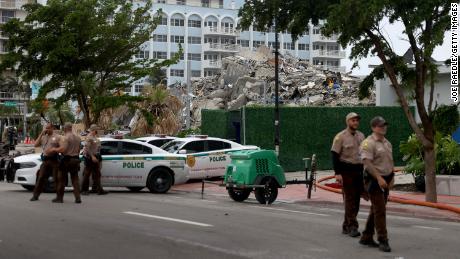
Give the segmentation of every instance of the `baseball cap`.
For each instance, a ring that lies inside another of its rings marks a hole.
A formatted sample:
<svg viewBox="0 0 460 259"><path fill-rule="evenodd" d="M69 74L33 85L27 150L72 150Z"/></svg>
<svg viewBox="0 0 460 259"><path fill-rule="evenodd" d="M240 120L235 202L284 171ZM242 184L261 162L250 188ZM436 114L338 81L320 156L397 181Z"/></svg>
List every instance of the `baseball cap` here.
<svg viewBox="0 0 460 259"><path fill-rule="evenodd" d="M89 129L89 131L97 131L99 129L97 125L96 124L92 124Z"/></svg>
<svg viewBox="0 0 460 259"><path fill-rule="evenodd" d="M372 119L370 125L371 123L371 127L384 126L388 125L388 124L383 117L379 116L377 116Z"/></svg>
<svg viewBox="0 0 460 259"><path fill-rule="evenodd" d="M354 112L351 112L347 114L346 118L346 122L351 119L353 118L357 118L359 119L361 118L358 114Z"/></svg>

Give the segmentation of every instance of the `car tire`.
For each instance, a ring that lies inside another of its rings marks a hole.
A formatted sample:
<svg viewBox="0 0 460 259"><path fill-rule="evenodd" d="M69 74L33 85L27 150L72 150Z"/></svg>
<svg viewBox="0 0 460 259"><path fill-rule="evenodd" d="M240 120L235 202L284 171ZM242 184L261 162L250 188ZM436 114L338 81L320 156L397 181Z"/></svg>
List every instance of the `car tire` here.
<svg viewBox="0 0 460 259"><path fill-rule="evenodd" d="M145 188L143 187L127 187L127 189L128 189L132 192L139 192L143 189Z"/></svg>
<svg viewBox="0 0 460 259"><path fill-rule="evenodd" d="M23 188L29 191L33 191L35 187L36 186L30 185L22 185Z"/></svg>
<svg viewBox="0 0 460 259"><path fill-rule="evenodd" d="M173 177L172 175L167 169L163 168L159 168L154 170L149 174L147 181L147 187L151 193L164 193L168 192L171 187L173 183Z"/></svg>
<svg viewBox="0 0 460 259"><path fill-rule="evenodd" d="M251 192L251 189L242 189L232 188L228 188L228 193L231 198L235 201L238 202L242 202L246 200L249 196Z"/></svg>
<svg viewBox="0 0 460 259"><path fill-rule="evenodd" d="M256 200L261 204L271 204L276 200L278 193L278 187L274 181L270 178L266 178L259 184L268 186L265 188L256 188L254 192L255 194Z"/></svg>

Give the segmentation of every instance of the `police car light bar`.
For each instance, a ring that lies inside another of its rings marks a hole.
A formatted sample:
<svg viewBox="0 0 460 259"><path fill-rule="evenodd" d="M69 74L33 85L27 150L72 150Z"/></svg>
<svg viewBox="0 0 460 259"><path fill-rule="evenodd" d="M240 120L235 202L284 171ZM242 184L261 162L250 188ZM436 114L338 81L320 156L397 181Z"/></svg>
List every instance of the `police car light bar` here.
<svg viewBox="0 0 460 259"><path fill-rule="evenodd" d="M205 139L209 136L207 135L189 135L186 137L193 138L198 138Z"/></svg>

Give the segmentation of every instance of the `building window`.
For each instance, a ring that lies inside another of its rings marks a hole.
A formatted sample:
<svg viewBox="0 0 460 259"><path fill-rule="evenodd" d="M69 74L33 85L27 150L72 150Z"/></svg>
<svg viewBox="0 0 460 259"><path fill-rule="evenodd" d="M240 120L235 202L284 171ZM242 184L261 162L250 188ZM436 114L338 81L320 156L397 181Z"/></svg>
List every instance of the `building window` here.
<svg viewBox="0 0 460 259"><path fill-rule="evenodd" d="M158 34L154 34L153 37L153 41L158 42L167 42L167 35Z"/></svg>
<svg viewBox="0 0 460 259"><path fill-rule="evenodd" d="M188 27L202 28L201 27L201 21L197 20L188 20Z"/></svg>
<svg viewBox="0 0 460 259"><path fill-rule="evenodd" d="M188 43L191 44L201 44L201 37L197 37L189 36L188 39Z"/></svg>
<svg viewBox="0 0 460 259"><path fill-rule="evenodd" d="M192 70L191 73L191 77L201 77L201 71L199 70Z"/></svg>
<svg viewBox="0 0 460 259"><path fill-rule="evenodd" d="M207 27L217 27L218 22L214 21L205 21L204 26Z"/></svg>
<svg viewBox="0 0 460 259"><path fill-rule="evenodd" d="M309 50L309 45L308 44L300 43L298 45L298 50Z"/></svg>
<svg viewBox="0 0 460 259"><path fill-rule="evenodd" d="M302 34L306 36L309 35L309 28L307 28L305 32Z"/></svg>
<svg viewBox="0 0 460 259"><path fill-rule="evenodd" d="M204 39L204 43L213 43L217 44L218 43L218 39L216 38L214 38L208 37Z"/></svg>
<svg viewBox="0 0 460 259"><path fill-rule="evenodd" d="M164 16L161 16L161 19L159 25L166 25L167 27L168 23L168 18Z"/></svg>
<svg viewBox="0 0 460 259"><path fill-rule="evenodd" d="M188 53L188 60L199 61L201 61L201 54L199 53Z"/></svg>
<svg viewBox="0 0 460 259"><path fill-rule="evenodd" d="M134 92L137 93L141 93L143 90L144 89L144 85L135 85L134 88Z"/></svg>
<svg viewBox="0 0 460 259"><path fill-rule="evenodd" d="M283 44L283 48L287 50L294 50L295 48L294 44L290 42L284 42Z"/></svg>
<svg viewBox="0 0 460 259"><path fill-rule="evenodd" d="M171 58L175 57L175 55L179 52L171 52L170 54ZM182 52L179 58L180 60L184 60L184 55Z"/></svg>
<svg viewBox="0 0 460 259"><path fill-rule="evenodd" d="M320 28L314 28L313 30L313 34L321 34Z"/></svg>
<svg viewBox="0 0 460 259"><path fill-rule="evenodd" d="M171 42L180 43L184 43L184 36L175 35L171 35L170 39L171 38L170 42L171 40Z"/></svg>
<svg viewBox="0 0 460 259"><path fill-rule="evenodd" d="M237 44L243 47L249 47L249 40L237 40Z"/></svg>
<svg viewBox="0 0 460 259"><path fill-rule="evenodd" d="M210 77L215 75L218 73L215 71L209 70L205 70L204 72L204 76L206 77Z"/></svg>
<svg viewBox="0 0 460 259"><path fill-rule="evenodd" d="M138 59L148 59L149 57L149 51L144 51L143 50L139 51L136 55L135 53L135 58Z"/></svg>
<svg viewBox="0 0 460 259"><path fill-rule="evenodd" d="M263 41L253 41L253 47L256 48L260 46L265 44L265 42Z"/></svg>
<svg viewBox="0 0 460 259"><path fill-rule="evenodd" d="M15 11L7 10L2 10L1 13L1 22L4 23L8 22L11 19L15 17Z"/></svg>
<svg viewBox="0 0 460 259"><path fill-rule="evenodd" d="M204 7L210 7L210 5L209 0L201 0L201 6Z"/></svg>
<svg viewBox="0 0 460 259"><path fill-rule="evenodd" d="M219 0L219 8L224 8L224 4L223 3L224 1L223 0Z"/></svg>
<svg viewBox="0 0 460 259"><path fill-rule="evenodd" d="M186 5L186 0L177 0L176 3L178 5Z"/></svg>
<svg viewBox="0 0 460 259"><path fill-rule="evenodd" d="M132 90L132 87L131 86L127 86L126 88L125 86L124 92L130 94Z"/></svg>
<svg viewBox="0 0 460 259"><path fill-rule="evenodd" d="M275 42L273 41L269 41L268 43L268 47L273 48L274 50L275 46ZM278 48L279 46L279 41L278 43Z"/></svg>
<svg viewBox="0 0 460 259"><path fill-rule="evenodd" d="M167 52L156 51L154 52L153 53L153 59L167 59Z"/></svg>
<svg viewBox="0 0 460 259"><path fill-rule="evenodd" d="M157 0L156 2L160 4L166 4L166 0Z"/></svg>
<svg viewBox="0 0 460 259"><path fill-rule="evenodd" d="M171 26L184 27L184 19L177 18L173 18L169 21L171 21Z"/></svg>
<svg viewBox="0 0 460 259"><path fill-rule="evenodd" d="M171 69L170 72L170 76L179 77L184 77L184 70L180 69Z"/></svg>

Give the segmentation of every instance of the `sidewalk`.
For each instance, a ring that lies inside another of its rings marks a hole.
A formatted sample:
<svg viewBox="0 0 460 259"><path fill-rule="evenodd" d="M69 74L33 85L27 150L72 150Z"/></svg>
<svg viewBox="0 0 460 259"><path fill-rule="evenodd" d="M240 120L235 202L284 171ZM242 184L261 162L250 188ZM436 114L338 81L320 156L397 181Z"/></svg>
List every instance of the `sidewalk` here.
<svg viewBox="0 0 460 259"><path fill-rule="evenodd" d="M279 192L277 201L289 203L296 203L310 205L315 204L321 206L334 207L342 210L343 199L342 195L317 188L312 193L311 199L307 199L307 193L306 186L301 183L296 185L289 185L285 188L279 189ZM456 221L460 221L460 215L454 212L427 207L389 202L387 206L388 211L397 214L401 214L420 217ZM186 192L201 193L201 182L195 182L174 186L173 190ZM395 191L391 191L389 195L407 199L424 201L425 197L423 193L412 193ZM205 184L205 195L229 196L225 188L210 184ZM460 197L456 196L452 196L438 195L438 202L460 207ZM398 175L395 179L396 184L404 184L413 182L412 176L408 175ZM305 179L305 172L296 172L294 173L286 173L286 180L292 180L296 179L301 180ZM333 175L333 171L317 171L317 180L328 176ZM361 207L367 210L370 206L370 201L361 200ZM328 182L335 182L334 178ZM320 183L324 184L329 181Z"/></svg>

